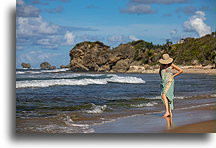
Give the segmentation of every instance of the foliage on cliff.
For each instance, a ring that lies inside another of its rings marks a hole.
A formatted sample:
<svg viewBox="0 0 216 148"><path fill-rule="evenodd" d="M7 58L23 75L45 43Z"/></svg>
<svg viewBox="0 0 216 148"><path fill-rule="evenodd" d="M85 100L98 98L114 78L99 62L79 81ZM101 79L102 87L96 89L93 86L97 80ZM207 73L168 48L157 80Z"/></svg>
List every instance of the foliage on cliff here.
<svg viewBox="0 0 216 148"><path fill-rule="evenodd" d="M215 63L216 45L215 38L215 32L211 34L200 38L187 38L185 39L185 43L179 44L174 44L169 52L174 58L176 63L179 64L185 65L198 64L204 65L213 64Z"/></svg>

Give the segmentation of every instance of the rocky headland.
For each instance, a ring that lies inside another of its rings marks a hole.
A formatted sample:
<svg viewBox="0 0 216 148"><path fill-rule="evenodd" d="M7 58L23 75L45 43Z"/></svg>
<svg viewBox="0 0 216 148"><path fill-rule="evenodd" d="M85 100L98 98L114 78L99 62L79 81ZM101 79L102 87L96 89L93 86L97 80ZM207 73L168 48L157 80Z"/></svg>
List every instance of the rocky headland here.
<svg viewBox="0 0 216 148"><path fill-rule="evenodd" d="M174 58L174 63L185 67L189 65L202 68L205 67L215 68L215 56L216 52L215 31L213 33L200 38L190 38L182 39L180 43L173 44L167 40L167 43L163 45L154 45L153 43L144 41L142 40L130 42L125 44L121 44L117 47L112 49L108 46L99 41L93 42L86 41L78 44L73 47L70 51L70 62L68 66L72 71L81 72L119 72L123 73L127 72L136 73L153 73L158 72L159 65L158 61L164 53L168 53L172 57Z"/></svg>
<svg viewBox="0 0 216 148"><path fill-rule="evenodd" d="M151 42L147 42L142 40L134 41L123 44L121 44L115 48L111 48L103 43L99 41L94 42L86 41L77 44L71 49L69 53L70 59L70 63L67 65L61 65L60 68L67 68L75 72L99 72L122 73L158 73L159 67L158 60L161 58L162 54L167 53L174 59L174 63L178 65L183 68L184 72L189 73L210 73L215 74L215 59L216 51L215 32L207 35L200 38L189 38L181 39L178 43L174 44L168 40L165 44L161 45L156 45ZM56 67L47 62L44 62L40 64L41 69L47 69L49 70L56 69ZM20 65L24 68L31 68L31 65L27 63L23 63Z"/></svg>

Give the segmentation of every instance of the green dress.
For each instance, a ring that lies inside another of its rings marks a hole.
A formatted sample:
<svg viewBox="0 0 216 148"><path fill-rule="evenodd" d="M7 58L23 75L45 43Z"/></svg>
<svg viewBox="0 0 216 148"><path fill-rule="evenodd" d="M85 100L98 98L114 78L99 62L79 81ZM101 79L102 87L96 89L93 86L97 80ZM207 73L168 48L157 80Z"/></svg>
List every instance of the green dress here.
<svg viewBox="0 0 216 148"><path fill-rule="evenodd" d="M165 94L168 100L170 107L171 110L175 109L174 108L173 104L174 94L174 79L172 79L172 82L169 81L172 75L173 75L172 68L173 67L169 67L165 69L162 69L160 75L161 73L161 96L162 94L166 89L168 91ZM164 104L164 100L161 98L163 102Z"/></svg>

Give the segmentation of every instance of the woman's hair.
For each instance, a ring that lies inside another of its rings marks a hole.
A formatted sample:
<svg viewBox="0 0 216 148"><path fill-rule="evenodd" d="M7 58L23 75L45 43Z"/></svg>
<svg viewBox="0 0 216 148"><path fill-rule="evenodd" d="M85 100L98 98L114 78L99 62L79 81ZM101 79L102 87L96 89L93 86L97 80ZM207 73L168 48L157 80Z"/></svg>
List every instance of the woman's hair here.
<svg viewBox="0 0 216 148"><path fill-rule="evenodd" d="M170 64L162 64L162 66L167 66L165 65L171 66L172 63L168 63Z"/></svg>

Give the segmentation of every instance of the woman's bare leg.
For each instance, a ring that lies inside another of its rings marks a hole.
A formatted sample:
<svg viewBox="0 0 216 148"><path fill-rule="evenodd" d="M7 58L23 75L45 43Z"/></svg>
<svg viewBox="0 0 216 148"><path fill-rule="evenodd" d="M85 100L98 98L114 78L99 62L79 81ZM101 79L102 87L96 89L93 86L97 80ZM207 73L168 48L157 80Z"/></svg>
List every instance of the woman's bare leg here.
<svg viewBox="0 0 216 148"><path fill-rule="evenodd" d="M170 116L170 109L169 105L168 100L165 94L163 92L162 97L163 101L164 100L165 107L165 111L166 111L164 115L163 116L163 117L167 117Z"/></svg>
<svg viewBox="0 0 216 148"><path fill-rule="evenodd" d="M165 88L163 94L162 92L162 96L161 96L164 101L166 112L163 116L163 117L167 117L171 115L172 114L171 111L168 100L165 94L166 94L166 93L169 89L171 87L172 81L168 81L168 82Z"/></svg>

